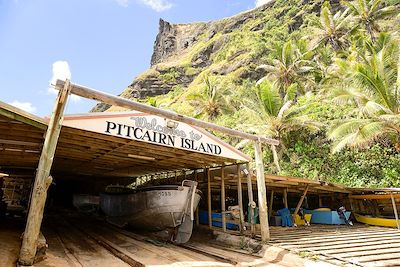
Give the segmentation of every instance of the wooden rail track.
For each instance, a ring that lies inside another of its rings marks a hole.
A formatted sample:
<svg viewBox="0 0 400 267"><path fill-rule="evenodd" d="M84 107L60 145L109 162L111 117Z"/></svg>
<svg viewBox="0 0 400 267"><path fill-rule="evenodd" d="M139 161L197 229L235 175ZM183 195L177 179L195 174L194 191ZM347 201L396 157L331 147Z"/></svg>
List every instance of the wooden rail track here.
<svg viewBox="0 0 400 267"><path fill-rule="evenodd" d="M142 266L155 265L178 266L265 266L269 265L261 257L226 249L213 244L212 246L199 242L192 242L182 245L176 245L168 243L160 242L147 236L135 233L111 226L103 221L90 218L63 216L56 216L59 217L49 224L51 228L55 228L58 238L62 241L67 259L68 263L72 266L91 266L86 262L81 260L78 249L69 245L67 235L68 237L71 233L79 239L89 239L89 241L83 241L94 243L106 250L117 258L127 266Z"/></svg>
<svg viewBox="0 0 400 267"><path fill-rule="evenodd" d="M277 227L272 227L271 232L271 243L276 246L286 249L293 252L311 255L329 263L341 266L378 267L385 266L400 266L400 233L397 229L368 226L356 224L354 227L344 226L316 225L309 227L301 227L288 229L284 229Z"/></svg>

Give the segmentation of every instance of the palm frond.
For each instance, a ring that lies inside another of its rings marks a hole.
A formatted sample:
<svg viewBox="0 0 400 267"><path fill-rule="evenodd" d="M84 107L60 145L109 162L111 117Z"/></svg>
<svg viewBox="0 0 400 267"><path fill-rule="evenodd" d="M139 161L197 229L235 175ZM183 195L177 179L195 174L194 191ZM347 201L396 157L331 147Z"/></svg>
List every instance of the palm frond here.
<svg viewBox="0 0 400 267"><path fill-rule="evenodd" d="M279 111L282 101L280 97L279 92L275 86L270 82L267 80L262 83L263 84L258 85L257 89L257 93L263 109L270 115L275 116Z"/></svg>

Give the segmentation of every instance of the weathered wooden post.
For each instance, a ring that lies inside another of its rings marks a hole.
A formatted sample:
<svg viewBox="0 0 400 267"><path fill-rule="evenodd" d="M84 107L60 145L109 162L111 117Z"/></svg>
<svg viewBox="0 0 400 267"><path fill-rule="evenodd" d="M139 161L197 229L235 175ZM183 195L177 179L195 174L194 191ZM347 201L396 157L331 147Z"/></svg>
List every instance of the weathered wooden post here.
<svg viewBox="0 0 400 267"><path fill-rule="evenodd" d="M249 224L250 222L251 228L251 235L254 236L255 234L255 230L254 213L254 209L252 206L254 202L252 184L252 176L250 172L250 166L248 162L246 165L247 182L248 194L248 198L249 202L248 204L250 219Z"/></svg>
<svg viewBox="0 0 400 267"><path fill-rule="evenodd" d="M309 185L307 185L298 203L297 204L297 205L293 214L293 223L295 220L295 218L298 213L305 198L309 188Z"/></svg>
<svg viewBox="0 0 400 267"><path fill-rule="evenodd" d="M240 227L240 232L243 233L244 225L244 216L243 207L242 188L241 173L240 166L241 165L237 164L238 188L237 187L238 193L238 204L240 211L239 209Z"/></svg>
<svg viewBox="0 0 400 267"><path fill-rule="evenodd" d="M70 83L68 79L64 84L63 88L59 88L59 92L55 104L48 126L38 166L34 183L26 225L19 257L19 263L22 265L32 265L35 258L37 247L37 243L40 231L47 194L47 190L52 181L50 174L51 167L53 162L55 152L62 125L63 114L70 91Z"/></svg>
<svg viewBox="0 0 400 267"><path fill-rule="evenodd" d="M390 193L392 203L395 217L397 225L398 230L400 230L400 223L397 210L395 199L392 193Z"/></svg>
<svg viewBox="0 0 400 267"><path fill-rule="evenodd" d="M274 190L271 190L270 201L269 200L268 215L269 215L268 218L271 218L273 206L274 192Z"/></svg>
<svg viewBox="0 0 400 267"><path fill-rule="evenodd" d="M221 170L221 207L222 225L223 231L226 232L226 218L225 214L226 214L225 191L225 164L223 164Z"/></svg>
<svg viewBox="0 0 400 267"><path fill-rule="evenodd" d="M209 227L211 230L212 226L212 206L211 199L212 201L211 190L211 177L209 168L206 168L207 178L208 183L207 184L208 193L207 197L208 207L208 217Z"/></svg>
<svg viewBox="0 0 400 267"><path fill-rule="evenodd" d="M285 208L288 208L288 196L287 191L288 191L286 187L283 191L283 203Z"/></svg>
<svg viewBox="0 0 400 267"><path fill-rule="evenodd" d="M321 195L320 194L318 195L319 207L323 207L323 200Z"/></svg>
<svg viewBox="0 0 400 267"><path fill-rule="evenodd" d="M267 202L266 189L264 169L262 150L261 143L260 141L255 141L255 150L256 172L257 179L258 197L259 214L261 233L261 238L263 242L269 241L270 237L267 210Z"/></svg>

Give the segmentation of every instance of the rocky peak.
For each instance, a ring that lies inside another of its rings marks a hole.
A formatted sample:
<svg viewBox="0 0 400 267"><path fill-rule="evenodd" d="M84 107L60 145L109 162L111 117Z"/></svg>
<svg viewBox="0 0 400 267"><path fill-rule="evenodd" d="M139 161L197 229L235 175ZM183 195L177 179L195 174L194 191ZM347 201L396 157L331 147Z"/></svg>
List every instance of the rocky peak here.
<svg viewBox="0 0 400 267"><path fill-rule="evenodd" d="M205 23L177 24L172 24L160 18L159 25L159 31L156 38L154 45L153 53L151 59L151 67L159 63L164 62L168 58L175 55L179 54L185 50L193 46L198 40L199 35L203 32L206 27Z"/></svg>

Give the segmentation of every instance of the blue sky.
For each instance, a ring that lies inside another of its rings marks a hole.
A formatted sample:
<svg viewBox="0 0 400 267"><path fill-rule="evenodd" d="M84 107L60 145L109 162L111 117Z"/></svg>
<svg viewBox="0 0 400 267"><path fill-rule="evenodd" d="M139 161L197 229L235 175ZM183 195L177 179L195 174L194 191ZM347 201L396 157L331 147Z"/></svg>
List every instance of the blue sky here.
<svg viewBox="0 0 400 267"><path fill-rule="evenodd" d="M50 81L56 76L62 78L70 75L73 82L84 85L113 94L118 94L140 73L148 68L155 38L158 31L158 20L162 18L173 23L181 23L213 20L236 14L268 0L233 0L204 0L200 1L190 0L0 0L0 100L23 108L40 116L50 115L56 94L49 89ZM67 113L81 113L89 111L95 102L79 99L70 99L67 108Z"/></svg>

